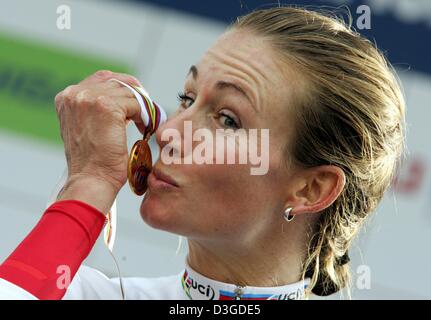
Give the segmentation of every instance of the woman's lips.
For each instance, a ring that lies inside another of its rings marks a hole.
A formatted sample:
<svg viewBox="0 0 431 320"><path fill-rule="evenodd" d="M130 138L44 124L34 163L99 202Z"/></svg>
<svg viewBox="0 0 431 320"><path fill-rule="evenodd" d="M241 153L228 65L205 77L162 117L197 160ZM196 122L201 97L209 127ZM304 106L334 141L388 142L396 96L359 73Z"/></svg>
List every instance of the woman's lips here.
<svg viewBox="0 0 431 320"><path fill-rule="evenodd" d="M153 167L152 171L148 177L148 182L149 186L155 187L168 188L178 188L179 186L177 182L170 176L159 169L160 168Z"/></svg>

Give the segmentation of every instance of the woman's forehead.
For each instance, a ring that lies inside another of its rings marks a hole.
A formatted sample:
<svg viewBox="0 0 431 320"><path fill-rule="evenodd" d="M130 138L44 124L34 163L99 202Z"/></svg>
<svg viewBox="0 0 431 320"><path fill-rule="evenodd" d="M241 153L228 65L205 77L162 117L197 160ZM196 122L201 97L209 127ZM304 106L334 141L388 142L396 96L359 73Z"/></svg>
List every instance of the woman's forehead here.
<svg viewBox="0 0 431 320"><path fill-rule="evenodd" d="M201 60L202 67L206 66L213 69L226 69L233 68L246 73L260 81L273 82L279 75L279 71L277 66L274 62L274 53L268 43L260 37L248 32L241 30L232 30L221 35L211 48L206 52Z"/></svg>
<svg viewBox="0 0 431 320"><path fill-rule="evenodd" d="M202 76L201 80L210 82L218 80L222 78L230 77L239 81L247 85L249 90L253 92L258 102L263 108L265 103L274 106L274 100L282 103L291 99L294 91L295 77L288 69L288 65L282 62L279 56L271 46L268 41L263 38L245 30L230 30L221 36L207 52L203 56L196 66Z"/></svg>

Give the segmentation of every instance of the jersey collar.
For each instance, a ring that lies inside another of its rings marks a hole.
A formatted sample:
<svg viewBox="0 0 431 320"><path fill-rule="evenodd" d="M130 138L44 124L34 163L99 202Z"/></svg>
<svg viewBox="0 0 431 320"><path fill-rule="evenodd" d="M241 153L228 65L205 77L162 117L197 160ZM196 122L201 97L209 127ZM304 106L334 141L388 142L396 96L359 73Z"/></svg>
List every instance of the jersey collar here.
<svg viewBox="0 0 431 320"><path fill-rule="evenodd" d="M309 278L295 283L281 286L271 287L257 287L247 286L243 287L228 283L217 281L206 277L192 269L185 258L185 269L181 277L181 284L182 288L188 297L193 300L297 300L304 299L305 295L305 290L309 283Z"/></svg>

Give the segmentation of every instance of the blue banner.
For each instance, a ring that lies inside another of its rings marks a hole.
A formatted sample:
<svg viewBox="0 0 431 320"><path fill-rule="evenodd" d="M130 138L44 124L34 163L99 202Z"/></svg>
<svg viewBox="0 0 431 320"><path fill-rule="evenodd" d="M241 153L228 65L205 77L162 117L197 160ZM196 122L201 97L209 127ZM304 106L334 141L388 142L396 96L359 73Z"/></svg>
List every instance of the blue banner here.
<svg viewBox="0 0 431 320"><path fill-rule="evenodd" d="M297 0L295 1L281 1L282 4L293 4L303 6L320 7L325 5L327 9L340 8L339 12L343 12L348 7L353 18L353 25L358 31L377 44L379 48L385 52L392 64L401 69L411 69L431 74L430 52L431 46L431 1L405 1L383 0L319 0L315 1L305 0ZM228 23L232 22L237 16L245 14L256 8L263 8L277 5L278 1L246 0L226 0L208 1L190 0L186 1L170 0L132 0L134 1L150 3L156 5L175 9ZM361 5L366 5L370 7L371 27L367 29L358 29L355 21L359 18L363 12L359 10Z"/></svg>

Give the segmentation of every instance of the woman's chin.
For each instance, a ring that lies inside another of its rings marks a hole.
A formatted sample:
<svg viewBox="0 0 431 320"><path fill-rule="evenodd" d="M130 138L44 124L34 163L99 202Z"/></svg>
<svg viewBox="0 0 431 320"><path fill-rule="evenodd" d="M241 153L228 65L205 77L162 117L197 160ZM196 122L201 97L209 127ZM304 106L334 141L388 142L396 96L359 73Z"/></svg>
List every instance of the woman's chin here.
<svg viewBox="0 0 431 320"><path fill-rule="evenodd" d="M158 199L151 196L148 198L146 194L140 206L140 214L145 223L154 228L163 230L168 231L172 231L170 227L173 225L173 217Z"/></svg>

